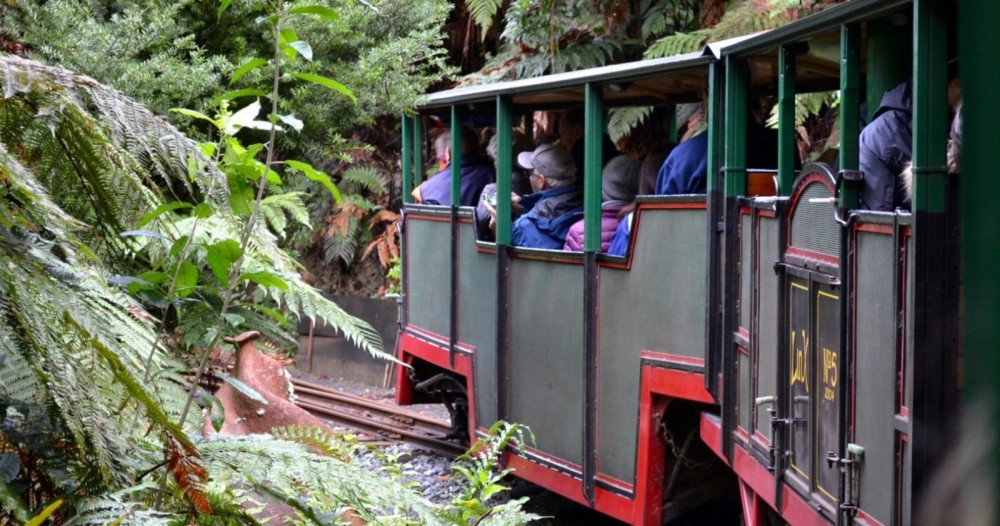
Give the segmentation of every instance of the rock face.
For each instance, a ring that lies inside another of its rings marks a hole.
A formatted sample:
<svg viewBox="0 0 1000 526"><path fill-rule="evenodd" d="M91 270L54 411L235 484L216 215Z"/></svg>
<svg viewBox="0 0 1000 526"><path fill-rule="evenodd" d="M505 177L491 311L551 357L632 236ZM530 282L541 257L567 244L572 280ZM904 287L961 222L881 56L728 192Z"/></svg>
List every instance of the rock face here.
<svg viewBox="0 0 1000 526"><path fill-rule="evenodd" d="M225 410L226 419L219 433L236 435L269 434L273 428L292 425L311 426L329 429L327 424L290 401L291 385L287 371L275 360L259 351L252 342L261 336L258 331L248 331L234 338L226 338L226 341L238 345L233 376L258 392L268 403L264 404L247 396L227 383L223 384L215 395L221 402ZM206 435L213 430L206 416Z"/></svg>

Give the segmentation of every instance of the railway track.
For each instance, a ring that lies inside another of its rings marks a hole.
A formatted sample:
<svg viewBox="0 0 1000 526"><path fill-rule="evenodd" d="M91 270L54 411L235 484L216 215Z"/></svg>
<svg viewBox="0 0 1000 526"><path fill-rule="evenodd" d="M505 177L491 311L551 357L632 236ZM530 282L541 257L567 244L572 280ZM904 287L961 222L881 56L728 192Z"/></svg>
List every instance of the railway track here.
<svg viewBox="0 0 1000 526"><path fill-rule="evenodd" d="M295 404L322 418L334 421L353 428L364 434L361 438L371 441L405 441L453 458L463 453L466 448L456 443L445 439L451 428L449 423L437 420L421 414L391 405L379 403L368 399L340 392L320 384L294 378L292 382L296 396Z"/></svg>

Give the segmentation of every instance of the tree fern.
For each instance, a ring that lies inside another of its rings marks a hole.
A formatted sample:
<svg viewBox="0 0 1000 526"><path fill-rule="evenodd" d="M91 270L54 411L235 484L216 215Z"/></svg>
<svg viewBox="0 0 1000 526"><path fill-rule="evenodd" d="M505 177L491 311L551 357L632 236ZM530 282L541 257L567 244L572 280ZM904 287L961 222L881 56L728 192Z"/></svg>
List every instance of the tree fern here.
<svg viewBox="0 0 1000 526"><path fill-rule="evenodd" d="M469 10L472 20L481 28L484 40L486 34L492 26L497 13L502 4L502 0L470 0L465 4Z"/></svg>

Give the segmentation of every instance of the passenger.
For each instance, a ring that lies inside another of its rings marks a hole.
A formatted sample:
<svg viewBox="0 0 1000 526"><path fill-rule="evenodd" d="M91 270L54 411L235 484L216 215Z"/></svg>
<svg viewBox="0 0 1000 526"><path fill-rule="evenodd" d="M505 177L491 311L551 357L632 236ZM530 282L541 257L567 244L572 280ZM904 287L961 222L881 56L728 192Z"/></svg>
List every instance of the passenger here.
<svg viewBox="0 0 1000 526"><path fill-rule="evenodd" d="M862 130L859 139L859 167L863 174L860 204L863 209L882 211L891 211L898 207L908 209L910 205L910 195L901 176L912 157L912 82L908 81L897 86L885 94L870 124ZM961 90L957 75L957 66L953 61L949 72L948 101L950 108L955 109L961 100Z"/></svg>
<svg viewBox="0 0 1000 526"><path fill-rule="evenodd" d="M461 171L460 199L459 206L475 206L484 187L495 180L495 170L487 157L479 155L480 146L477 134L470 128L463 126L461 130L462 138L462 149L460 161ZM450 133L446 132L437 138L436 145L442 143L446 145L445 156L447 163L443 169L420 185L412 192L418 203L451 206L451 167L452 155L450 143Z"/></svg>
<svg viewBox="0 0 1000 526"><path fill-rule="evenodd" d="M522 169L516 164L517 156L523 152L530 152L533 148L530 140L522 132L514 131L512 137L512 197L514 202L518 202L520 198L531 193L530 172ZM497 190L497 183L490 183L484 187L477 205L475 218L480 240L489 241L495 239L490 224L494 214ZM498 136L494 133L487 146L487 154L497 168L498 142Z"/></svg>
<svg viewBox="0 0 1000 526"><path fill-rule="evenodd" d="M558 127L559 137L559 144L571 154L578 171L578 181L582 183L583 177L585 150L585 115L582 107L576 107L564 112L559 121ZM602 133L602 162L605 164L620 153L606 132Z"/></svg>
<svg viewBox="0 0 1000 526"><path fill-rule="evenodd" d="M870 124L862 130L859 139L859 166L864 175L861 188L860 205L863 209L882 211L891 211L898 206L908 207L909 203L902 181L896 175L902 173L912 157L912 83L907 81L886 92Z"/></svg>
<svg viewBox="0 0 1000 526"><path fill-rule="evenodd" d="M671 147L667 147L660 150L654 150L643 160L639 174L638 195L652 195L655 191L657 176L660 167L669 153ZM611 255L624 256L627 251L633 218L636 205L634 201L622 209L619 215L619 220L615 231L605 252Z"/></svg>
<svg viewBox="0 0 1000 526"><path fill-rule="evenodd" d="M512 224L512 244L519 246L559 250L564 246L567 233L570 227L579 219L582 212L582 193L576 183L576 166L569 152L557 144L546 144L537 148L532 152L523 152L518 157L518 162L522 167L532 170L530 178L533 193L520 200L519 205L524 213Z"/></svg>
<svg viewBox="0 0 1000 526"><path fill-rule="evenodd" d="M634 200L637 191L640 167L640 162L626 155L618 155L606 164L602 172L601 238L601 252L607 252L620 221L623 208ZM582 218L570 227L563 249L569 251L583 251L585 233L584 222Z"/></svg>
<svg viewBox="0 0 1000 526"><path fill-rule="evenodd" d="M962 105L960 101L957 105L956 113L952 120L952 124L949 135L947 154L947 169L949 174L957 174L961 172L962 130ZM912 199L913 187L912 162L907 164L901 176L904 186L907 201Z"/></svg>
<svg viewBox="0 0 1000 526"><path fill-rule="evenodd" d="M661 195L696 194L706 193L707 176L708 132L703 132L676 146L666 158L657 175L656 194Z"/></svg>

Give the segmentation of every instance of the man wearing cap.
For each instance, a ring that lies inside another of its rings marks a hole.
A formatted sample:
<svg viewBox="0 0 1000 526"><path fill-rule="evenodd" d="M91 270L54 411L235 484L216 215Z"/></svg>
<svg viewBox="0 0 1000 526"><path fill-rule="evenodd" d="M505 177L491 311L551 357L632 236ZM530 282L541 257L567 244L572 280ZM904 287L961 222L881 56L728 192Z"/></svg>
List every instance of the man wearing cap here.
<svg viewBox="0 0 1000 526"><path fill-rule="evenodd" d="M582 215L583 207L581 190L576 184L576 166L569 152L556 143L541 145L532 152L522 152L517 159L520 166L531 171L530 182L534 193L524 197L519 201L524 213L512 224L512 244L519 246L559 250L563 248L568 230Z"/></svg>

